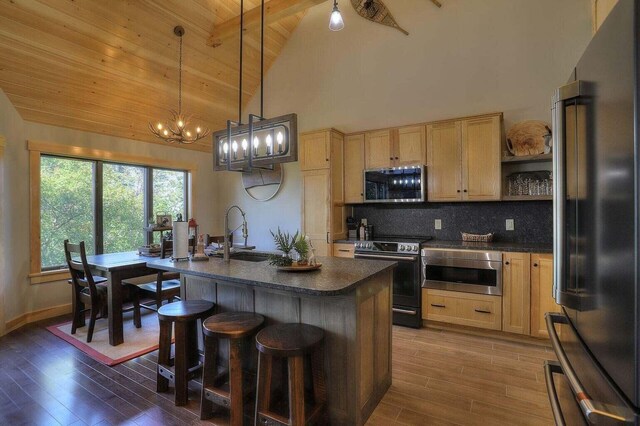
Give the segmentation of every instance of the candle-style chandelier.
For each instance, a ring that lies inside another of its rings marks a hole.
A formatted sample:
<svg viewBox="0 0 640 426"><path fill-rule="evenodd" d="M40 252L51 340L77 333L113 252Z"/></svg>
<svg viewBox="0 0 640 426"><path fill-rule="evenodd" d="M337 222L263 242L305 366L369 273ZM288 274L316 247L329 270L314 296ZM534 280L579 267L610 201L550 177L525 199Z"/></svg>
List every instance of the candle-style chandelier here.
<svg viewBox="0 0 640 426"><path fill-rule="evenodd" d="M297 115L294 113L268 119L264 118L264 104L263 100L264 88L264 0L261 1L260 84L260 115L249 114L249 123L242 124L242 95L243 55L244 1L241 0L239 63L239 90L238 121L227 120L227 125L225 129L213 133L214 171L223 170L241 172L250 172L254 169L274 169L274 164L297 161Z"/></svg>
<svg viewBox="0 0 640 426"><path fill-rule="evenodd" d="M171 110L172 120L167 123L159 122L153 126L150 122L148 127L155 136L169 143L191 144L205 137L210 133L209 129L198 126L194 128L188 128L190 118L182 114L182 56L183 36L186 30L181 26L175 26L173 32L180 38L179 49L179 88L178 111Z"/></svg>

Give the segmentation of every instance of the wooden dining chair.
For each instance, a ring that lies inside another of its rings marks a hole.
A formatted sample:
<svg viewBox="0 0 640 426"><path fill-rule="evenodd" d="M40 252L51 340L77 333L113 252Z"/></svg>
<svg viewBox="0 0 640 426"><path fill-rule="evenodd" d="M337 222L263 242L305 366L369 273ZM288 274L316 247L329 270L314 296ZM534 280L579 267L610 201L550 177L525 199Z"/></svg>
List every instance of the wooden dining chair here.
<svg viewBox="0 0 640 426"><path fill-rule="evenodd" d="M108 315L107 278L92 275L87 260L84 240L77 244L72 244L68 240L64 240L65 255L71 278L70 282L72 286L72 306L73 314L71 334L75 334L78 327L85 326L85 312L90 311L90 320L87 335L87 343L92 341L95 323L99 313L102 319ZM140 306L137 287L128 286L123 283L134 305L122 310L125 312L133 310L134 314L133 320L136 328L141 328ZM85 308L88 304L89 308Z"/></svg>
<svg viewBox="0 0 640 426"><path fill-rule="evenodd" d="M164 299L169 303L175 300L180 300L180 274L158 270L157 274L125 280L122 281L135 286L147 296L148 301L144 301L140 305L141 307L149 310L156 311L162 306ZM162 259L169 257L172 252L173 241L166 239L161 241L161 253L160 255ZM189 238L189 250L191 254L195 253L195 237Z"/></svg>

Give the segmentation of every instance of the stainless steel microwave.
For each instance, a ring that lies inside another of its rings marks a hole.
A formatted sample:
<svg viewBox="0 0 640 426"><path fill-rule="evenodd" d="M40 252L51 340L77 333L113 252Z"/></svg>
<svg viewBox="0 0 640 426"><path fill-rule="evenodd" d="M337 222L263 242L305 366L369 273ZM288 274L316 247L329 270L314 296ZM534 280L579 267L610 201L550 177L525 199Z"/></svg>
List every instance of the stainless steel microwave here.
<svg viewBox="0 0 640 426"><path fill-rule="evenodd" d="M425 192L426 184L426 174L424 165L415 165L411 166L402 166L389 168L373 169L364 170L364 203L370 203L422 202L426 200Z"/></svg>

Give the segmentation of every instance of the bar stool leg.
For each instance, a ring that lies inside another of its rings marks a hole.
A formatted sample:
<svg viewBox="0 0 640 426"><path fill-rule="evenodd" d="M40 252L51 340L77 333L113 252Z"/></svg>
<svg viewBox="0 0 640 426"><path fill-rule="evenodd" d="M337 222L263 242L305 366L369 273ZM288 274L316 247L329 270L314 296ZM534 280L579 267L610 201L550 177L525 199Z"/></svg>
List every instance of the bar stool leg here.
<svg viewBox="0 0 640 426"><path fill-rule="evenodd" d="M168 321L159 321L160 328L158 361L157 384L157 392L165 392L168 390L169 380L160 374L159 369L161 365L168 366L170 365L171 339L172 327L172 323Z"/></svg>
<svg viewBox="0 0 640 426"><path fill-rule="evenodd" d="M304 356L293 356L288 358L289 390L289 410L290 426L301 426L305 424L305 409L304 386Z"/></svg>
<svg viewBox="0 0 640 426"><path fill-rule="evenodd" d="M255 419L255 423L257 426L259 419L259 413L264 412L268 412L270 408L271 396L272 366L272 357L261 352L258 352L258 365L257 369L258 373L256 397Z"/></svg>
<svg viewBox="0 0 640 426"><path fill-rule="evenodd" d="M241 349L241 339L228 339L229 349L229 386L230 408L230 426L242 426L244 413L243 412L243 394L242 385L243 381Z"/></svg>
<svg viewBox="0 0 640 426"><path fill-rule="evenodd" d="M200 419L203 420L210 418L213 410L214 404L205 397L205 389L214 385L214 383L217 373L217 363L218 339L204 335L204 354L203 373L201 399L201 404Z"/></svg>
<svg viewBox="0 0 640 426"><path fill-rule="evenodd" d="M189 357L187 341L188 338L187 323L182 321L175 321L175 358L174 362L175 380L175 406L181 406L186 405L188 400L187 377L188 361Z"/></svg>
<svg viewBox="0 0 640 426"><path fill-rule="evenodd" d="M315 350L314 350L311 356L311 369L313 381L314 399L315 399L314 404L317 405L326 403L326 390L323 366L324 360L323 348L321 347Z"/></svg>

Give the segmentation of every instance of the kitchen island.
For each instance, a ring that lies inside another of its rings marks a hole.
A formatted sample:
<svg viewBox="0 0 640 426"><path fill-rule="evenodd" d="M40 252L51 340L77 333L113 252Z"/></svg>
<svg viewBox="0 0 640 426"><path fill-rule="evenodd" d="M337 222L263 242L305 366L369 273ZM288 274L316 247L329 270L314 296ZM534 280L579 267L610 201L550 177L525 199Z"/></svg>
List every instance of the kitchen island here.
<svg viewBox="0 0 640 426"><path fill-rule="evenodd" d="M321 327L325 332L324 353L324 366L327 383L327 411L332 424L361 425L365 422L391 384L391 353L392 285L394 262L335 258L319 258L322 268L314 272L297 273L278 271L267 263L232 259L228 264L218 258L212 258L207 262L173 262L169 259L148 261L148 267L181 273L181 294L184 299L204 299L216 302L218 311L251 311L264 315L268 323L301 322ZM246 348L252 355L245 366L255 370L256 349L253 340Z"/></svg>

